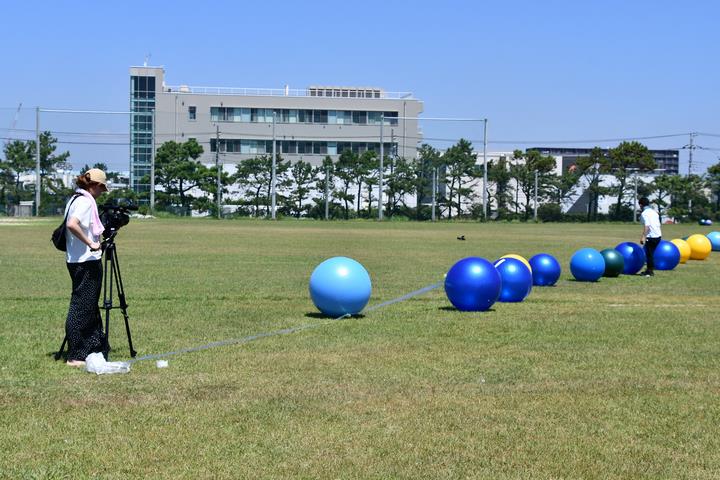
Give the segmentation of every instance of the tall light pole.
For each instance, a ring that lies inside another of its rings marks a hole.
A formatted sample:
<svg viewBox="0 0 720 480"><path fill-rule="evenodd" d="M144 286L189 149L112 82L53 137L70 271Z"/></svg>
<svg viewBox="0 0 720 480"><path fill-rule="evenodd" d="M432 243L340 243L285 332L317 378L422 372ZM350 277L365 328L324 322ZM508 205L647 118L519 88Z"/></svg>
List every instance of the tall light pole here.
<svg viewBox="0 0 720 480"><path fill-rule="evenodd" d="M483 139L483 181L483 217L486 222L487 220L487 215L488 189L487 154L487 126L488 120L486 117L483 122L484 126Z"/></svg>
<svg viewBox="0 0 720 480"><path fill-rule="evenodd" d="M538 200L538 170L535 170L534 173L534 222L537 222Z"/></svg>
<svg viewBox="0 0 720 480"><path fill-rule="evenodd" d="M40 108L36 106L36 173L35 200L36 216L40 215L41 187L41 174L40 151Z"/></svg>
<svg viewBox="0 0 720 480"><path fill-rule="evenodd" d="M436 222L436 201L437 179L437 168L432 168L432 201L431 218L432 222Z"/></svg>
<svg viewBox="0 0 720 480"><path fill-rule="evenodd" d="M275 134L276 118L276 113L273 109L272 124L272 167L271 190L271 208L272 210L271 217L274 221L276 218L276 138Z"/></svg>
<svg viewBox="0 0 720 480"><path fill-rule="evenodd" d="M329 184L330 170L330 166L326 164L325 175L325 220L327 221L329 218Z"/></svg>
<svg viewBox="0 0 720 480"><path fill-rule="evenodd" d="M626 170L633 172L634 184L633 208L633 222L637 224L637 210L638 180L637 176L638 168L629 168Z"/></svg>
<svg viewBox="0 0 720 480"><path fill-rule="evenodd" d="M155 109L151 110L152 120L152 136L151 140L152 144L151 153L151 161L150 184L150 210L154 215L155 209L155 168L156 146L156 116Z"/></svg>
<svg viewBox="0 0 720 480"><path fill-rule="evenodd" d="M693 166L693 152L696 147L695 148L694 142L694 138L697 134L693 132L694 133L690 133L690 141L688 146L689 150L688 172L688 176L692 174Z"/></svg>
<svg viewBox="0 0 720 480"><path fill-rule="evenodd" d="M217 204L217 218L220 219L221 217L221 197L220 199L221 191L221 177L219 157L220 147L220 143L219 139L220 135L219 129L219 125L216 125L216 147L215 164L217 172L217 186L216 184L217 192L216 198Z"/></svg>
<svg viewBox="0 0 720 480"><path fill-rule="evenodd" d="M378 220L381 221L383 220L383 203L382 196L383 190L383 174L384 164L383 160L384 154L384 149L383 145L384 141L383 136L384 116L384 112L381 117L380 126L380 148L379 171L379 177L378 206Z"/></svg>

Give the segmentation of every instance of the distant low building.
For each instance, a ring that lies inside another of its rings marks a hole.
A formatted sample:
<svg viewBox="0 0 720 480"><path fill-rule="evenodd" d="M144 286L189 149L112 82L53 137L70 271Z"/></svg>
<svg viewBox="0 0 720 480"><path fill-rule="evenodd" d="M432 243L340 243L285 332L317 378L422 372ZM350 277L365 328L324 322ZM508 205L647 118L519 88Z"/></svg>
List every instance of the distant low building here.
<svg viewBox="0 0 720 480"><path fill-rule="evenodd" d="M544 155L551 155L555 157L560 157L560 166L563 172L571 166L577 163L578 158L589 156L592 148L547 147L531 147L526 151L537 151ZM679 150L667 149L669 150L649 150L653 157L657 165L657 169L662 171L667 174L674 175L679 173ZM608 153L610 149L601 149L604 154Z"/></svg>

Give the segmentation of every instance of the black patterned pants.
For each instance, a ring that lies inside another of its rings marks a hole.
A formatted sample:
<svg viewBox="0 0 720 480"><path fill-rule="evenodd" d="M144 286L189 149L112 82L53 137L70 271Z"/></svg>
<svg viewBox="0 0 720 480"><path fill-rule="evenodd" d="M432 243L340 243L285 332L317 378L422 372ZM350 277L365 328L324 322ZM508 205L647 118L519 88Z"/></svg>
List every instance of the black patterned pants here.
<svg viewBox="0 0 720 480"><path fill-rule="evenodd" d="M103 273L101 259L79 263L66 263L72 282L72 293L66 323L66 336L69 345L67 356L68 360L84 360L90 353L102 352L106 357L109 349L103 330L102 321L98 304L102 286Z"/></svg>

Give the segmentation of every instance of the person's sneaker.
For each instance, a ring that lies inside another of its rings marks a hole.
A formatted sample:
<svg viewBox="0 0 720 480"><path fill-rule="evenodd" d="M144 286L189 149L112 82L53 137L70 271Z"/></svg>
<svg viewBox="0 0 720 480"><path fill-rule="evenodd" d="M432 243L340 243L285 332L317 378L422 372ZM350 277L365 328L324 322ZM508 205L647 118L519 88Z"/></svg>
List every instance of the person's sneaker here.
<svg viewBox="0 0 720 480"><path fill-rule="evenodd" d="M649 277L654 276L654 272L645 270L641 274L642 276Z"/></svg>

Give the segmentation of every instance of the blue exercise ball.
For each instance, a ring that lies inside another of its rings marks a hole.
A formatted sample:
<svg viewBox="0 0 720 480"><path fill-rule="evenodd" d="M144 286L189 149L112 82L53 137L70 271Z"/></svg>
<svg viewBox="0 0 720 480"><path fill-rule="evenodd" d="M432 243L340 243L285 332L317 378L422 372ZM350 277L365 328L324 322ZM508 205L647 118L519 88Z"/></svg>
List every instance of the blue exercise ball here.
<svg viewBox="0 0 720 480"><path fill-rule="evenodd" d="M720 232L716 231L712 231L714 232L711 232L706 235L709 240L710 240L712 248L712 251L720 251Z"/></svg>
<svg viewBox="0 0 720 480"><path fill-rule="evenodd" d="M594 249L590 248L582 248L574 253L570 262L570 270L576 280L592 282L597 281L603 274L605 270L605 262L601 253Z"/></svg>
<svg viewBox="0 0 720 480"><path fill-rule="evenodd" d="M642 269L645 264L646 258L643 247L633 242L624 242L617 245L615 249L623 256L624 262L623 274L630 275L636 274Z"/></svg>
<svg viewBox="0 0 720 480"><path fill-rule="evenodd" d="M311 274L309 287L311 298L316 307L324 314L331 317L338 317L349 314L353 315L361 312L368 302L371 294L371 279L363 265L353 259L345 257L334 257L324 261L317 266Z"/></svg>
<svg viewBox="0 0 720 480"><path fill-rule="evenodd" d="M521 302L528 296L532 288L533 280L532 274L529 268L522 261L515 258L507 257L498 260L493 264L501 276L501 291L498 300L501 302Z"/></svg>
<svg viewBox="0 0 720 480"><path fill-rule="evenodd" d="M552 255L545 253L539 253L530 259L530 263L532 271L533 285L538 286L554 286L561 274L562 269L560 264Z"/></svg>
<svg viewBox="0 0 720 480"><path fill-rule="evenodd" d="M454 307L462 311L487 311L499 298L502 283L500 274L489 260L477 257L467 257L454 264L447 273L444 286L447 297Z"/></svg>
<svg viewBox="0 0 720 480"><path fill-rule="evenodd" d="M680 252L677 246L671 242L665 240L661 240L656 249L653 256L655 269L660 270L672 270L680 263Z"/></svg>

